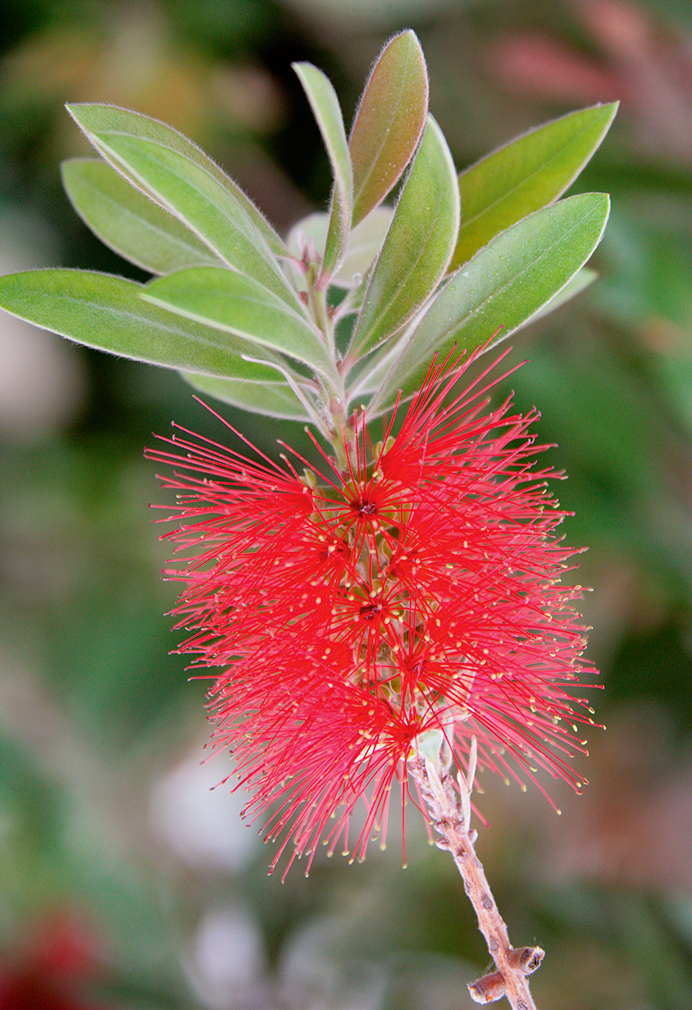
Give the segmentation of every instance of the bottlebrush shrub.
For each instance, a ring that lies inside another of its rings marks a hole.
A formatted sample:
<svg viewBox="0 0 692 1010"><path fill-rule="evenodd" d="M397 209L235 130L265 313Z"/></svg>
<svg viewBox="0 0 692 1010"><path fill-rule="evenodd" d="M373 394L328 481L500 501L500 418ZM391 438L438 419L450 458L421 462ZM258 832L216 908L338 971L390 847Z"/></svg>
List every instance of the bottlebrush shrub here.
<svg viewBox="0 0 692 1010"><path fill-rule="evenodd" d="M290 451L282 463L186 435L148 455L173 464L179 474L163 482L183 495L176 512L181 526L168 536L189 558L171 575L185 584L176 615L199 668L215 668L212 706L217 747L231 746L241 782L251 789L250 814L269 819L267 832L311 856L324 829L331 850L340 839L359 857L373 831L385 835L389 795L395 781L406 795L410 771L435 826L460 867L498 970L470 989L478 1002L503 991L517 1010L533 1007L524 976L540 964L540 948L512 949L473 850L469 798L476 748L482 765L508 776L531 777L539 767L580 787L567 759L583 746L575 727L590 711L571 688L590 665L580 660L584 634L570 605L577 592L557 582L572 553L555 536L562 515L544 486L551 471L535 468L534 418L487 405L488 376L456 394L453 386L473 358L585 287L596 275L585 266L603 234L610 206L606 194L590 193L559 199L604 139L616 105L594 106L557 119L514 140L457 175L445 138L428 111L428 75L419 42L410 30L390 40L371 70L348 137L336 94L326 75L306 62L295 66L325 144L334 178L329 209L303 219L284 241L235 183L193 143L158 121L112 106L80 103L68 110L101 157L66 162L62 175L69 199L88 226L112 248L154 276L145 285L90 271L38 270L0 278L0 307L86 345L177 370L199 392L268 417L309 422L323 458L319 473ZM361 796L369 805L365 826L352 846L345 839L350 812ZM452 755L469 777L451 780Z"/></svg>
<svg viewBox="0 0 692 1010"><path fill-rule="evenodd" d="M294 855L312 855L327 825L329 852L340 842L349 851L348 824L356 801L366 798L368 815L351 851L362 858L370 836L385 836L390 789L398 781L405 799L408 788L407 760L425 738L445 740L461 765L475 736L482 766L518 777L509 756L531 778L539 765L580 789L581 781L564 759L585 744L574 735L576 721L593 723L586 700L572 697L570 687L590 665L579 660L586 641L570 602L580 593L557 583L572 553L554 534L564 515L546 489L546 479L558 475L532 465L533 456L543 450L529 429L536 416L512 414L510 400L487 412L487 372L444 405L466 364L433 365L394 437L392 417L382 441L373 447L363 414L354 414L352 439L344 435L345 468L323 451L323 472L298 471L304 459L292 451L279 466L254 449L251 457L189 434L166 439L176 450L152 449L147 456L176 467L163 486L177 491L176 530L164 535L190 556L166 575L186 585L175 612L180 626L194 631L181 650L197 655L196 668L221 667L211 691L216 746L232 751L240 783L254 793L247 810L255 817L271 814L267 834L277 837L294 838Z"/></svg>
<svg viewBox="0 0 692 1010"><path fill-rule="evenodd" d="M526 979L541 963L540 947L512 947L474 848L470 798L476 764L522 780L542 769L581 788L568 760L584 747L577 725L592 719L576 685L594 670L581 658L585 634L571 605L579 591L559 586L572 554L555 533L563 515L545 485L553 472L535 467L534 412L524 417L488 403L489 371L460 394L455 385L469 365L502 338L591 284L596 274L585 267L607 224L608 197L596 192L560 199L596 150L615 115L615 105L594 106L557 119L512 141L457 176L447 141L427 109L428 85L424 58L413 31L392 37L372 69L349 135L329 79L309 63L295 66L325 144L334 179L329 208L299 221L284 240L243 192L193 142L159 121L108 105L72 105L68 109L101 157L65 163L63 181L77 213L110 247L155 277L146 285L87 271L41 270L0 278L0 308L88 345L175 370L204 395L274 418L308 421L322 460L318 473L290 449L279 464L247 444L242 452L185 432L148 455L176 469L163 483L181 495L171 538L187 559L167 574L185 585L176 613L197 668L210 677L215 746L232 750L238 781L252 792L248 813L265 821L271 837L311 861L319 838L361 857L372 834L386 834L389 799L395 783L405 799L411 777L441 846L452 851L497 969L468 988L480 1004L506 996L514 1010L534 1010ZM367 801L366 825L351 843L349 819L359 799ZM398 184L395 203L384 203Z"/></svg>

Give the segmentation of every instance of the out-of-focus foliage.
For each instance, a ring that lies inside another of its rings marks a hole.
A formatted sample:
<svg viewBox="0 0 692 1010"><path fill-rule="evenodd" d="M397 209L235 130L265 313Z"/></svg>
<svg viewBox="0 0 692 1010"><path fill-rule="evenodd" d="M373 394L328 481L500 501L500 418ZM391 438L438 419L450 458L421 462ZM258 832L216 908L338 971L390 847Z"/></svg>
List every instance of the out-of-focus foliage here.
<svg viewBox="0 0 692 1010"><path fill-rule="evenodd" d="M541 440L558 443L551 460L570 474L559 497L576 515L565 527L569 542L589 544L578 579L595 588L586 601L594 659L602 665L605 691L594 702L609 730L591 735L590 788L581 799L550 789L564 816L557 818L541 797L489 783L477 806L491 822L478 844L515 944L538 940L549 953L532 986L538 1005L563 1010L685 1010L692 1005L692 52L692 12L682 0L476 0L472 3L405 0L247 0L94 4L37 0L0 4L5 27L0 68L0 272L40 265L84 267L145 279L88 234L61 193L58 161L89 154L61 103L97 101L135 108L174 125L207 149L246 189L282 233L309 211L327 209L329 167L290 61L308 60L326 69L350 112L369 64L391 32L410 24L420 36L431 73L431 107L461 168L522 131L583 105L622 99L618 120L578 187L612 193L613 215L597 257L601 279L578 299L515 338L512 361L531 360L511 378L520 406L542 409ZM270 855L238 818L240 798L214 786L229 770L222 756L203 766L203 684L188 684L166 617L177 588L157 578L166 556L149 524L146 503L160 497L140 450L153 429L165 434L171 419L216 438L221 431L174 374L86 352L4 317L0 330L1 560L0 604L0 1007L148 1008L420 1010L459 1007L487 957L450 859L428 847L418 813L411 811L404 873L395 830L386 851L350 868L344 859L317 860L308 881L293 871L284 886L264 874ZM228 410L223 413L268 452L277 451L270 423ZM299 426L286 439L305 449Z"/></svg>

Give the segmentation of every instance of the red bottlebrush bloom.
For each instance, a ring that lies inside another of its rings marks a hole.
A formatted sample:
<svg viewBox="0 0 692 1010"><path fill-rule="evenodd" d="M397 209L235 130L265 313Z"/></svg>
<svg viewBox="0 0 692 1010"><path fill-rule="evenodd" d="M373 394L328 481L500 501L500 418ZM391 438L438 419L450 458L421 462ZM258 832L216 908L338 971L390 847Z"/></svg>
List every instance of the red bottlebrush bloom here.
<svg viewBox="0 0 692 1010"><path fill-rule="evenodd" d="M546 478L560 475L536 468L532 457L543 449L528 430L538 414L512 415L510 399L487 413L487 371L447 406L444 401L469 363L433 365L395 438L391 422L381 443L372 448L363 417L353 417L353 433L344 434L347 469L325 454L323 472L300 475L289 457L279 466L257 450L253 459L208 440L175 436L168 441L177 451L149 450L149 458L176 466L176 476L164 478L164 486L178 491L177 529L165 535L187 554L182 566L165 573L186 585L176 610L177 626L192 632L180 651L196 654L195 668L220 667L210 692L215 746L232 750L239 782L253 794L246 810L254 817L268 816L267 837L293 840L296 855L312 855L321 835L332 852L340 837L348 850L348 820L359 798L368 804L365 825L352 847L353 856L361 858L371 835L385 836L390 791L397 781L404 797L408 790L407 761L432 730L443 735L459 763L464 764L472 737L478 740L479 765L519 779L542 768L580 790L582 781L567 762L585 743L576 737L576 722L592 723L587 702L573 693L581 674L596 672L581 657L586 638L572 605L580 590L558 584L572 554L555 534L564 515L546 489Z"/></svg>

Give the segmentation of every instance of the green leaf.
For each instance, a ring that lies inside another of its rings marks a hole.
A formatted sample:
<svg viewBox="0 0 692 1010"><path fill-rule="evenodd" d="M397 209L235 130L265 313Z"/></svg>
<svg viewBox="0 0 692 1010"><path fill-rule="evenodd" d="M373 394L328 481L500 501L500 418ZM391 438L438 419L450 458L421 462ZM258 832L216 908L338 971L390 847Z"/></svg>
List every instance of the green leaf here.
<svg viewBox="0 0 692 1010"><path fill-rule="evenodd" d="M415 150L425 126L428 102L428 79L424 57L415 32L408 30L394 37L385 48L374 66L361 98L351 133L349 144L353 169L354 198L353 225L357 224L384 199L403 173Z"/></svg>
<svg viewBox="0 0 692 1010"><path fill-rule="evenodd" d="M418 388L434 354L446 355L453 347L472 350L490 340L498 329L503 328L493 346L520 327L558 295L588 259L602 237L609 213L608 195L595 193L574 196L530 215L497 237L454 274L433 301L418 325L402 339L403 349L380 383L374 372L362 379L354 395L380 386L368 409L373 417L393 404L399 389L408 397Z"/></svg>
<svg viewBox="0 0 692 1010"><path fill-rule="evenodd" d="M462 216L457 245L452 262L453 268L467 261L495 235L531 213L556 200L571 184L600 145L617 111L618 103L599 105L569 114L533 130L482 159L458 176L462 205Z"/></svg>
<svg viewBox="0 0 692 1010"><path fill-rule="evenodd" d="M313 329L302 315L294 312L262 285L247 276L221 268L203 267L178 272L149 282L142 290L142 298L175 313L245 338L259 345L288 354L326 375L334 377L334 367L317 330Z"/></svg>
<svg viewBox="0 0 692 1010"><path fill-rule="evenodd" d="M23 319L91 347L129 358L182 370L222 376L232 376L259 382L276 380L276 369L242 359L243 354L261 357L254 345L213 328L184 319L141 299L142 285L109 275L77 270L36 270L0 277L0 307ZM273 356L264 354L270 363Z"/></svg>
<svg viewBox="0 0 692 1010"><path fill-rule="evenodd" d="M301 306L295 293L288 283L275 256L277 243L282 255L286 255L285 246L273 232L260 213L236 185L201 151L175 131L154 120L110 106L76 105L68 108L90 140L108 162L136 186L176 216L232 268L255 278L295 308Z"/></svg>
<svg viewBox="0 0 692 1010"><path fill-rule="evenodd" d="M151 273L162 274L193 266L221 264L211 250L177 219L135 188L108 164L99 159L74 159L63 162L61 168L63 185L75 210L91 230L108 246L122 256Z"/></svg>
<svg viewBox="0 0 692 1010"><path fill-rule="evenodd" d="M198 391L240 408L272 417L293 420L306 421L313 420L286 381L276 381L253 382L240 379L224 378L181 372L181 377Z"/></svg>
<svg viewBox="0 0 692 1010"><path fill-rule="evenodd" d="M227 174L194 143L174 129L159 121L135 112L111 105L83 103L72 103L65 107L93 145L99 150L98 133L123 133L155 141L174 150L203 169L233 196L243 209L275 255L284 256L286 252L284 243L256 206ZM115 166L127 176L127 171Z"/></svg>
<svg viewBox="0 0 692 1010"><path fill-rule="evenodd" d="M374 267L354 335L351 355L360 357L386 340L412 317L430 295L445 272L454 248L459 222L459 197L454 165L443 135L430 116L421 143L405 183L379 257Z"/></svg>
<svg viewBox="0 0 692 1010"><path fill-rule="evenodd" d="M347 245L353 210L353 176L350 155L341 111L337 96L331 83L324 73L309 63L294 63L293 68L299 78L307 96L327 150L334 175L334 189L321 274L317 286L323 286L339 266Z"/></svg>
<svg viewBox="0 0 692 1010"><path fill-rule="evenodd" d="M528 325L551 313L575 297L584 290L592 285L598 277L598 272L587 267L582 267L571 279L563 289L557 294L544 306L526 321L522 326Z"/></svg>

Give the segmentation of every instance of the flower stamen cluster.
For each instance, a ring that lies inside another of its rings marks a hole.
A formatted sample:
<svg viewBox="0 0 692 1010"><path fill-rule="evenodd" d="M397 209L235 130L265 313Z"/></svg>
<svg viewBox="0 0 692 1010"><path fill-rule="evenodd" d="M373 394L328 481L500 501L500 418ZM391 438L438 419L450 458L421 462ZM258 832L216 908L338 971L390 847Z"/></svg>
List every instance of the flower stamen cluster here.
<svg viewBox="0 0 692 1010"><path fill-rule="evenodd" d="M180 650L197 656L194 668L218 667L210 693L215 748L232 749L239 783L253 793L246 812L253 818L268 817L267 837L288 839L310 862L322 835L332 853L340 839L353 858L361 858L372 835L384 839L390 793L395 782L408 794L407 763L431 731L442 735L461 766L474 736L478 739L479 765L522 781L541 768L579 789L583 781L568 762L586 743L578 738L577 722L592 723L589 706L573 690L582 672L595 672L581 657L586 638L572 606L580 591L559 584L573 554L554 533L565 515L548 492L547 480L561 475L535 467L533 457L542 450L529 430L538 415L512 415L510 400L487 412L488 369L459 396L452 389L470 363L433 364L396 434L393 416L381 442L372 447L365 417L357 413L343 435L344 469L322 449L322 473L290 449L280 466L255 449L256 460L186 432L169 440L176 451L154 450L149 456L177 467L163 485L179 492L175 530L166 534L188 557L166 573L186 586L174 613L189 635ZM348 821L359 798L366 798L366 821L353 846L348 843Z"/></svg>

